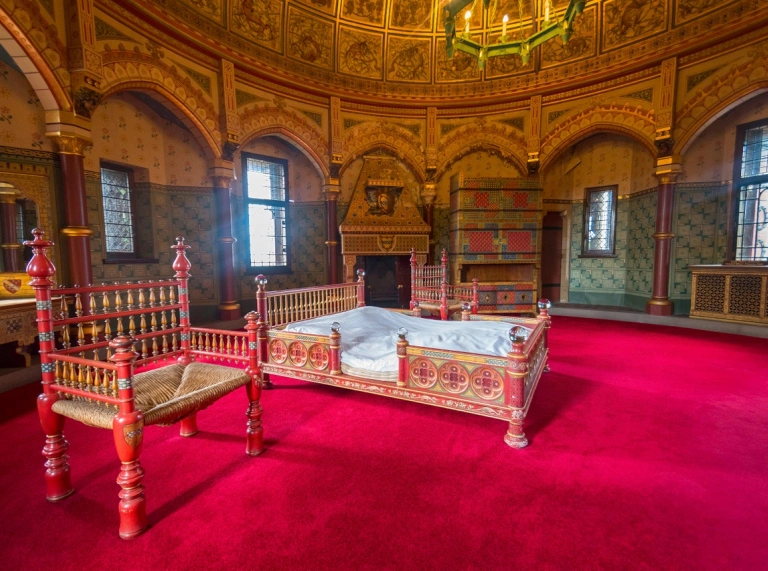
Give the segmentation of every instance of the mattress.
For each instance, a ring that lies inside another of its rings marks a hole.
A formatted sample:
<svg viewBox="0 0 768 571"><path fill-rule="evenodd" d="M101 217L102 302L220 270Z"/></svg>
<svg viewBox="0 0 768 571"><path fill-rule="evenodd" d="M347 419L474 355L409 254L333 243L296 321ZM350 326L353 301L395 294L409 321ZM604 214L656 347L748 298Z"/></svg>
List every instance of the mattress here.
<svg viewBox="0 0 768 571"><path fill-rule="evenodd" d="M375 307L367 306L348 311L294 323L287 325L284 330L288 332L329 335L333 321L341 324L341 370L346 374L380 381L395 382L398 376L398 359L396 354L397 330L402 327L408 330L407 338L409 345L492 356L506 357L511 345L508 334L512 324L493 321L442 321L417 318Z"/></svg>

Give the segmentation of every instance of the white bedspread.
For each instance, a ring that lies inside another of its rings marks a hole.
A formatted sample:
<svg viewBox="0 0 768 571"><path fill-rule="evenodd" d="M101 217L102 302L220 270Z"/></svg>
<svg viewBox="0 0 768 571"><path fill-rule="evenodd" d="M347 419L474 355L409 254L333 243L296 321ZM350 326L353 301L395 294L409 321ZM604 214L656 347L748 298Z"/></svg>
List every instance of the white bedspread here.
<svg viewBox="0 0 768 571"><path fill-rule="evenodd" d="M397 330L402 326L408 330L407 339L410 345L504 357L508 354L511 344L508 334L513 325L509 323L487 321L444 321L421 319L375 307L368 306L348 311L290 324L285 327L285 331L326 335L331 333L331 324L336 321L340 323L342 372L349 374L377 380L397 381L398 361L396 354Z"/></svg>

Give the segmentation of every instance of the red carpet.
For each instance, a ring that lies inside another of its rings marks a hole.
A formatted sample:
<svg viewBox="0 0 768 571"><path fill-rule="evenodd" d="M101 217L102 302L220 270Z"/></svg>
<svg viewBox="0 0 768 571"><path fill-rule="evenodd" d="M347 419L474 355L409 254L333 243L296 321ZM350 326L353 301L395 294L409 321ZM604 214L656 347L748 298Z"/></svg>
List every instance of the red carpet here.
<svg viewBox="0 0 768 571"><path fill-rule="evenodd" d="M76 494L57 505L44 501L42 435L28 392L0 394L0 399L31 410L0 423L0 488L2 496L0 544L4 569L81 568L435 569L592 568L627 569L765 569L768 562L768 344L765 340L659 327L561 317L554 319L551 339L552 371L541 382L525 427L532 446L518 452L503 444L504 422L322 386L284 380L263 398L268 451L257 459L244 456L246 397L238 391L199 415L200 435L182 440L176 428L149 427L142 457L151 530L129 543L117 538L117 461L110 432L66 423Z"/></svg>

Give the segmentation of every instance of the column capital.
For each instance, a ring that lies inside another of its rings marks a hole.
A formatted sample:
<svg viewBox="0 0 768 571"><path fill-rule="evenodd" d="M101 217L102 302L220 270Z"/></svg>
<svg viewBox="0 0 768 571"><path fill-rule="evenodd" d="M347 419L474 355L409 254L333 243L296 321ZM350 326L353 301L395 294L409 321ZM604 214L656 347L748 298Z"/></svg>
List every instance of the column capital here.
<svg viewBox="0 0 768 571"><path fill-rule="evenodd" d="M437 195L436 190L436 184L433 182L425 182L422 186L420 197L425 205L433 205Z"/></svg>
<svg viewBox="0 0 768 571"><path fill-rule="evenodd" d="M338 178L326 178L322 187L322 192L325 197L326 201L336 201L340 193L340 186Z"/></svg>
<svg viewBox="0 0 768 571"><path fill-rule="evenodd" d="M657 158L654 174L658 179L660 184L674 184L679 176L682 174L682 165L679 156L671 156Z"/></svg>
<svg viewBox="0 0 768 571"><path fill-rule="evenodd" d="M16 200L21 196L19 192L13 188L7 187L2 187L0 184L0 204L5 203L11 204L15 204Z"/></svg>
<svg viewBox="0 0 768 571"><path fill-rule="evenodd" d="M86 149L92 147L93 143L90 138L86 138L76 134L61 132L49 133L51 132L45 134L57 144L59 154L67 154L83 156Z"/></svg>
<svg viewBox="0 0 768 571"><path fill-rule="evenodd" d="M218 174L208 175L211 180L214 188L223 188L230 189L233 178L232 176Z"/></svg>

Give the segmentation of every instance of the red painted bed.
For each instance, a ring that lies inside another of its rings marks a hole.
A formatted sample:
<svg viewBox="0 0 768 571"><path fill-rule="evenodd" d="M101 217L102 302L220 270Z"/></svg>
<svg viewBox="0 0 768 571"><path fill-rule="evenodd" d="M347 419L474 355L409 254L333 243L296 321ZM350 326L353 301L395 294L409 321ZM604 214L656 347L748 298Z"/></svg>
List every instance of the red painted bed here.
<svg viewBox="0 0 768 571"><path fill-rule="evenodd" d="M510 447L521 448L528 444L522 426L538 382L547 368L548 351L547 338L550 321L548 310L551 304L546 300L540 300L538 318L521 318L472 315L469 304L465 305L461 320L472 321L504 322L510 324L508 353L503 357L476 354L437 347L409 345L407 331L400 329L395 347L398 363L396 382L381 381L342 372L341 346L345 326L343 320L332 324L327 334L310 334L285 331L287 325L339 313L346 317L353 308L364 306L364 272L358 270L358 281L354 283L270 292L266 291L267 279L261 275L257 277L258 348L259 366L263 373L304 380L431 405L503 420L509 424L504 440ZM406 319L420 320L410 315Z"/></svg>

